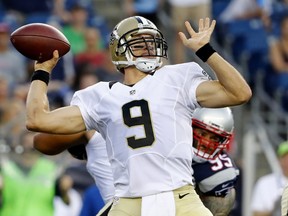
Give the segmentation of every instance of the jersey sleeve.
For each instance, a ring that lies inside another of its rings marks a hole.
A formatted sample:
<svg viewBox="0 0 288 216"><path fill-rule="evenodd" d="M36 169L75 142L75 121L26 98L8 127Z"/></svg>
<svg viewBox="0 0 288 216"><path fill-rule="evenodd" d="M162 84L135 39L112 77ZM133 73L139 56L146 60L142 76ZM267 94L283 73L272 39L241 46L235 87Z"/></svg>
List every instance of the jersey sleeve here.
<svg viewBox="0 0 288 216"><path fill-rule="evenodd" d="M81 90L75 92L70 103L70 105L78 106L79 108L87 130L93 130L93 129L98 131L97 123L99 119L97 112L96 112L98 104L101 99L101 91L105 91L102 89L104 89L103 82L100 82L95 85L89 87L85 89Z"/></svg>
<svg viewBox="0 0 288 216"><path fill-rule="evenodd" d="M196 90L199 85L203 82L211 79L211 77L204 70L200 65L194 62L190 62L186 63L166 66L165 66L161 69L158 71L162 71L167 74L168 78L166 81L165 79L165 81L167 85L171 85L176 88L180 89L182 93L181 96L183 96L183 100L186 104L188 108L192 111L200 106L197 101L196 94Z"/></svg>
<svg viewBox="0 0 288 216"><path fill-rule="evenodd" d="M199 85L203 82L209 80L211 80L211 77L209 75L201 66L194 62L190 63L187 63L186 68L185 66L186 72L186 80L184 86L185 91L186 89L187 99L188 97L190 101L189 104L197 105L196 106L196 108L200 106L197 101L196 94L196 90Z"/></svg>

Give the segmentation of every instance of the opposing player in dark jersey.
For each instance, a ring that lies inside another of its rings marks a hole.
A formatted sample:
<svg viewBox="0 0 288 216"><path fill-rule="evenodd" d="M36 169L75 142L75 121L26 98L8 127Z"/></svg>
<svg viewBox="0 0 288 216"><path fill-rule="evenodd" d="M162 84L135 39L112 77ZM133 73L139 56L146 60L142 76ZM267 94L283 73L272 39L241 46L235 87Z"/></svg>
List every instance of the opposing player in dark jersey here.
<svg viewBox="0 0 288 216"><path fill-rule="evenodd" d="M205 206L209 208L213 215L227 216L233 207L235 199L235 185L239 174L239 170L233 161L226 152L228 146L232 138L234 127L234 122L232 113L230 108L221 108L217 109L205 108L195 110L192 121L193 133L193 148L195 155L193 158L194 182L195 180L196 190Z"/></svg>

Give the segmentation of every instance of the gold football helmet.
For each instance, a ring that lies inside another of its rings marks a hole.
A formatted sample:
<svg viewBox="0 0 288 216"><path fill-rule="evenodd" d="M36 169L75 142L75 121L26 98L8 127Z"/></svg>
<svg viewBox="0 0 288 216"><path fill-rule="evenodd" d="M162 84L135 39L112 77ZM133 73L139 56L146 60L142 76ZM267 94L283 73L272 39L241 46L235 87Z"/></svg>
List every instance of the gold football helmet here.
<svg viewBox="0 0 288 216"><path fill-rule="evenodd" d="M167 58L167 51L168 47L166 42L162 34L156 26L149 20L143 17L139 16L134 16L125 19L116 25L114 29L111 34L109 45L110 54L111 54L112 61L117 68L120 72L124 73L124 68L134 65L141 71L148 73L154 72L157 68L161 66L162 62L162 57ZM145 52L137 55L137 50L145 50Z"/></svg>

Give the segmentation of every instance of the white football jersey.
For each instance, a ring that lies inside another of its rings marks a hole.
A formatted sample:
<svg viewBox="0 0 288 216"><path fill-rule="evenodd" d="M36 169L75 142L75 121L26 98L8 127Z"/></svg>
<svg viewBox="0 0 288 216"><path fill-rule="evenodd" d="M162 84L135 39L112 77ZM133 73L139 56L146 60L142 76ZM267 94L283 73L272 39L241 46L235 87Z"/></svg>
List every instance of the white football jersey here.
<svg viewBox="0 0 288 216"><path fill-rule="evenodd" d="M111 165L108 159L105 141L102 137L98 132L95 132L95 133L91 138L86 146L87 157L87 161L86 166L88 171L93 178L105 203L109 202L113 197L115 193L113 177L111 167Z"/></svg>
<svg viewBox="0 0 288 216"><path fill-rule="evenodd" d="M123 197L140 197L176 189L187 184L192 184L192 136L191 124L192 114L195 108L199 107L196 98L196 88L202 82L210 78L204 70L197 64L193 62L176 65L165 66L158 70L152 75L148 75L133 86L128 86L118 82L101 82L75 93L70 105L76 105L80 108L87 130L95 129L100 132L106 142L108 155L112 168L116 196Z"/></svg>

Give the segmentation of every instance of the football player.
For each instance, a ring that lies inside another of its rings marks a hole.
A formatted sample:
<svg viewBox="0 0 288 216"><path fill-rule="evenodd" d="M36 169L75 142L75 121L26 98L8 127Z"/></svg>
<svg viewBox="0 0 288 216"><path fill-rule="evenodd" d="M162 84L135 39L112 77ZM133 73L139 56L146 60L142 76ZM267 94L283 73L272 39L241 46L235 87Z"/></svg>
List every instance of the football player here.
<svg viewBox="0 0 288 216"><path fill-rule="evenodd" d="M196 190L205 206L209 208L213 215L228 216L235 202L235 186L239 174L239 170L233 160L231 159L226 151L228 146L232 141L234 126L234 119L230 108L220 108L216 109L208 108L197 108L194 113L192 118L193 136L193 150L195 154L192 165L195 174L193 174L196 187Z"/></svg>
<svg viewBox="0 0 288 216"><path fill-rule="evenodd" d="M123 75L123 82L100 82L85 89L77 91L72 98L71 105L49 111L47 92L50 74L59 59L59 53L55 49L52 59L44 62L36 62L31 84L27 98L26 109L27 118L26 125L29 130L58 134L72 134L83 131L90 130L97 130L105 140L114 180L115 192L114 202L110 212L109 216L130 215L150 215L205 216L212 216L211 212L204 206L194 189L191 177L193 173L191 165L193 156L191 142L192 144L191 120L195 109L199 107L207 107L216 108L243 104L249 100L252 94L249 86L238 70L219 55L209 43L216 24L215 20L207 18L199 20L198 32L195 32L189 22L184 22L189 38L181 31L179 36L185 46L196 52L197 56L209 65L215 73L216 80L212 80L202 68L195 62L191 62L174 65L166 65L162 67L162 59L167 57L167 44L161 32L151 21L139 16L126 18L116 25L111 34L109 46L112 61L116 67ZM189 194L181 199L177 196L180 194Z"/></svg>
<svg viewBox="0 0 288 216"><path fill-rule="evenodd" d="M227 216L232 209L235 199L235 185L239 172L233 161L226 152L227 147L231 140L233 134L234 122L232 113L230 108L219 108L215 109L209 108L197 108L192 118L193 132L193 150L195 154L192 165L194 172L194 181L196 190L207 208L215 215ZM59 146L67 147L70 154L75 158L82 160L87 160L87 169L94 179L105 202L108 203L114 197L114 190L112 173L106 150L105 142L102 138L99 133L91 131L90 132L67 136L43 134L38 134L34 139L35 148L46 154L56 154L55 149L60 149ZM181 199L185 195L179 195Z"/></svg>

